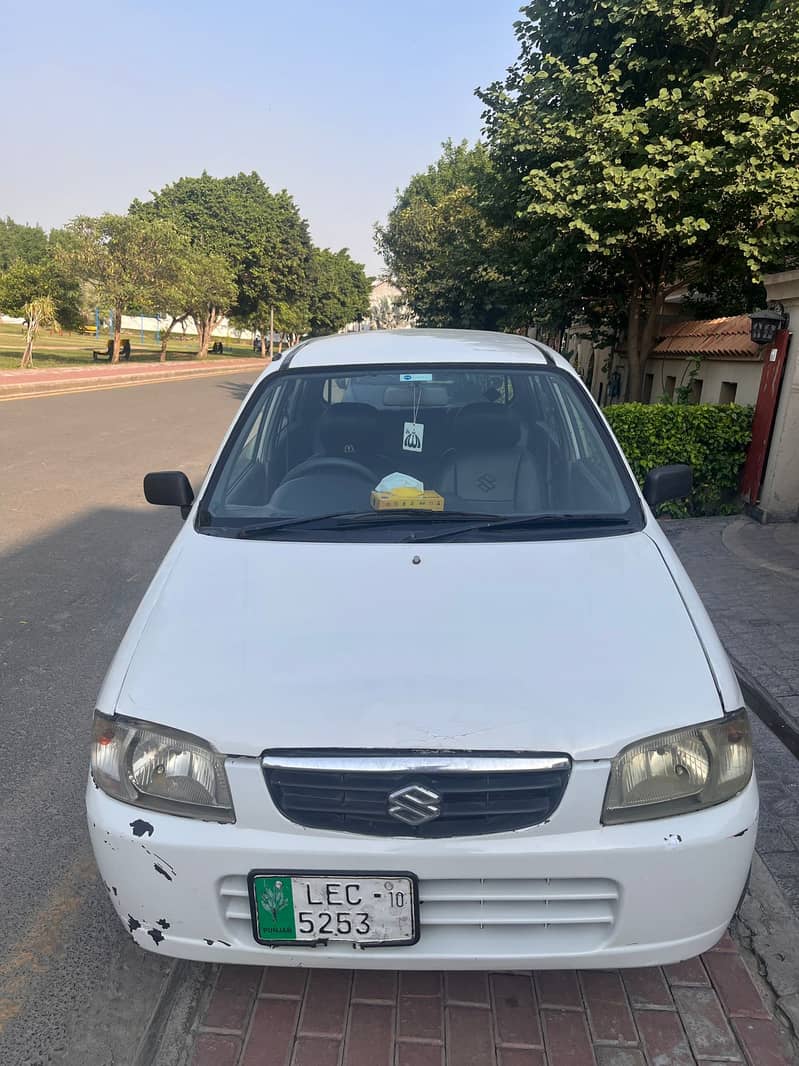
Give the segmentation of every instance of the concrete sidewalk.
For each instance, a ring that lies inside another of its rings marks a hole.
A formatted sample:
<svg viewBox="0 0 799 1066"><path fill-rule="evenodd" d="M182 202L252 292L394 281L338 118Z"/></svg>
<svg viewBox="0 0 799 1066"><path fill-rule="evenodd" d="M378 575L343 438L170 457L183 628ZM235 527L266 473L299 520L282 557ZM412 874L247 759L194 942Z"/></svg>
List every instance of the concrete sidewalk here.
<svg viewBox="0 0 799 1066"><path fill-rule="evenodd" d="M259 358L230 357L176 362L120 363L114 365L103 363L65 367L48 367L0 371L0 399L19 398L47 393L60 393L100 387L104 388L148 381L171 380L238 371L263 370L269 362Z"/></svg>

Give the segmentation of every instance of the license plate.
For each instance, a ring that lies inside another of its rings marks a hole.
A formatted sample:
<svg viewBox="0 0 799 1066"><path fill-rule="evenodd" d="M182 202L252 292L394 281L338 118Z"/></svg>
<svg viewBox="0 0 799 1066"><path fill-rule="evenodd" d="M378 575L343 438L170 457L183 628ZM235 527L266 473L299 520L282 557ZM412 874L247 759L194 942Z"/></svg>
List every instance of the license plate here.
<svg viewBox="0 0 799 1066"><path fill-rule="evenodd" d="M363 946L414 944L418 939L418 900L416 876L406 873L339 873L295 871L252 871L248 878L254 937L260 943L270 945L309 945L337 941L344 941Z"/></svg>

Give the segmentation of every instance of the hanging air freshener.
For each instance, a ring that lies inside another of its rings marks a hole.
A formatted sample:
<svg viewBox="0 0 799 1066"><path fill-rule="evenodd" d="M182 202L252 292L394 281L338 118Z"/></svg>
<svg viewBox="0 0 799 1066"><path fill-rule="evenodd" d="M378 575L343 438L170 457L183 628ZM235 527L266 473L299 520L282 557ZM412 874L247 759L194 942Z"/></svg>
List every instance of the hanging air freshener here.
<svg viewBox="0 0 799 1066"><path fill-rule="evenodd" d="M423 449L424 425L417 421L422 392L422 386L414 384L413 388L414 392L413 417L412 421L404 423L402 448L406 451L421 453Z"/></svg>
<svg viewBox="0 0 799 1066"><path fill-rule="evenodd" d="M402 449L406 451L417 452L422 452L423 448L424 428L424 424L416 422L404 422Z"/></svg>

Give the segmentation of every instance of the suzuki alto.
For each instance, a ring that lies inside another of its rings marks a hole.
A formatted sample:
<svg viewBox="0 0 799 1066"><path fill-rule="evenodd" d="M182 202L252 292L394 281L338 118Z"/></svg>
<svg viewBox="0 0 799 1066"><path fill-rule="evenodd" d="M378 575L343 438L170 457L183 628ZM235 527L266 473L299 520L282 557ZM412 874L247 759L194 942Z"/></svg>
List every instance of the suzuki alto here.
<svg viewBox="0 0 799 1066"><path fill-rule="evenodd" d="M475 332L406 330L336 336L302 343L266 369L250 390L196 496L184 473L148 473L143 486L150 503L179 507L185 520L122 640L97 699L87 796L88 821L97 864L119 918L141 947L175 957L219 963L390 969L606 968L670 963L702 953L721 937L745 888L759 814L749 726L735 674L698 596L652 514L660 503L691 491L691 468L677 465L651 470L641 492L601 412L565 357L522 336Z"/></svg>

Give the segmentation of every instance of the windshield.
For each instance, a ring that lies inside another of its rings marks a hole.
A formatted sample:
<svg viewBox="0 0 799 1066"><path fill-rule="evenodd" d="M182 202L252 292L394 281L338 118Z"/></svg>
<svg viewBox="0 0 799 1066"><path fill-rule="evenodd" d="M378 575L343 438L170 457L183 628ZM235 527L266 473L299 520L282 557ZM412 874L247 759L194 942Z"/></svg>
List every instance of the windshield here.
<svg viewBox="0 0 799 1066"><path fill-rule="evenodd" d="M572 375L552 367L498 368L415 367L378 369L285 370L268 377L244 410L215 470L200 508L197 528L222 535L289 536L297 540L335 532L337 539L368 528L367 539L402 539L421 538L426 528L445 540L448 526L465 525L460 535L542 536L569 525L581 531L622 532L640 520L640 511L630 479L597 413Z"/></svg>

